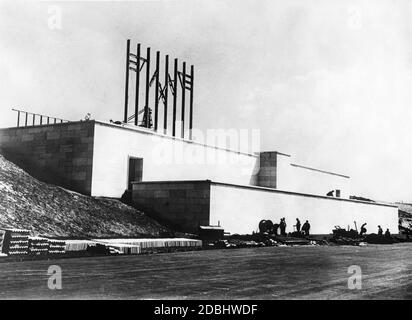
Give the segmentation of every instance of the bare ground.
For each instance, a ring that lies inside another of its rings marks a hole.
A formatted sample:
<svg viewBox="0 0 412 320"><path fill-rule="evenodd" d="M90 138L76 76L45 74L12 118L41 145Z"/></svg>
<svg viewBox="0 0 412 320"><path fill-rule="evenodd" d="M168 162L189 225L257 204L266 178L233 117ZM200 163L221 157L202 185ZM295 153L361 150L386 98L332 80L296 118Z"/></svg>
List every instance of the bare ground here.
<svg viewBox="0 0 412 320"><path fill-rule="evenodd" d="M272 247L201 251L139 256L127 256L69 259L42 261L30 261L15 263L0 263L0 299L24 298L29 299L91 299L235 299L412 299L412 243L391 245L370 245L366 247L343 246L339 247ZM49 290L47 286L47 268L53 264L59 265L62 269L63 277L63 290ZM351 264L361 266L362 276L362 288L353 290L348 289L348 268Z"/></svg>

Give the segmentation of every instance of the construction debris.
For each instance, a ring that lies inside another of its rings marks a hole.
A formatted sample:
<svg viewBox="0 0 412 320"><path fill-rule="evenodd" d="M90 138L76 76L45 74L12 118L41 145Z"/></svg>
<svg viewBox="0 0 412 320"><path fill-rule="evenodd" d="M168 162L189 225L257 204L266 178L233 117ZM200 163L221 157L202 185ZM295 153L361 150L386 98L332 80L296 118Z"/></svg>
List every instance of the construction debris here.
<svg viewBox="0 0 412 320"><path fill-rule="evenodd" d="M15 255L28 254L29 248L29 236L30 230L10 229L3 229L1 233L0 232L0 237L2 237L2 253L9 255Z"/></svg>
<svg viewBox="0 0 412 320"><path fill-rule="evenodd" d="M87 251L88 247L96 246L96 242L89 240L66 240L66 244L65 249L66 252L70 252Z"/></svg>
<svg viewBox="0 0 412 320"><path fill-rule="evenodd" d="M48 239L40 237L29 237L29 254L48 254L49 252L49 243Z"/></svg>
<svg viewBox="0 0 412 320"><path fill-rule="evenodd" d="M49 244L49 254L64 254L65 252L65 248L66 244L64 240L60 240L50 239L48 240Z"/></svg>
<svg viewBox="0 0 412 320"><path fill-rule="evenodd" d="M163 251L171 251L179 249L198 249L202 247L202 242L201 240L181 238L173 238L167 239L93 239L94 242L108 246L115 246L119 247L124 246L139 246L141 249L141 253L147 253Z"/></svg>

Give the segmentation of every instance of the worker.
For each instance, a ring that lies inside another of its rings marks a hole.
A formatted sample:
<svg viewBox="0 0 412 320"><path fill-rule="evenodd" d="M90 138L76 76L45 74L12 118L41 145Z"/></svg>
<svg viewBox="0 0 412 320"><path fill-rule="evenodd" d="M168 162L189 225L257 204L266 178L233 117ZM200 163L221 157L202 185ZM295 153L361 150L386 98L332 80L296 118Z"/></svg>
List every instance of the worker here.
<svg viewBox="0 0 412 320"><path fill-rule="evenodd" d="M296 230L299 234L300 233L301 225L301 223L299 219L297 217L296 219Z"/></svg>
<svg viewBox="0 0 412 320"><path fill-rule="evenodd" d="M286 225L287 227L286 223L285 218L281 218L279 226L280 228L281 234L282 236L286 236Z"/></svg>
<svg viewBox="0 0 412 320"><path fill-rule="evenodd" d="M390 238L391 236L389 229L387 228L386 232L385 233L385 237Z"/></svg>
<svg viewBox="0 0 412 320"><path fill-rule="evenodd" d="M378 226L378 235L381 236L383 235L383 230L379 224Z"/></svg>
<svg viewBox="0 0 412 320"><path fill-rule="evenodd" d="M308 236L310 233L310 225L307 219L306 221L303 225L302 228L302 232L303 230L304 234Z"/></svg>
<svg viewBox="0 0 412 320"><path fill-rule="evenodd" d="M361 235L366 234L367 230L365 227L367 224L368 223L365 223L361 226L360 231L360 236L363 236Z"/></svg>

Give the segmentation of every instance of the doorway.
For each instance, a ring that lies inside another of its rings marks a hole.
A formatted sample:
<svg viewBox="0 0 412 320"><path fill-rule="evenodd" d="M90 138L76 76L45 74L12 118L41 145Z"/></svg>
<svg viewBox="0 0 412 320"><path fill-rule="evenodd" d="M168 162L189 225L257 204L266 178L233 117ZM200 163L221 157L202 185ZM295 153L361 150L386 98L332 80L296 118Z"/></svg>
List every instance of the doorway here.
<svg viewBox="0 0 412 320"><path fill-rule="evenodd" d="M137 181L137 182L142 181L143 160L143 158L141 158L129 157L129 161L128 186L128 190L132 190L132 182Z"/></svg>

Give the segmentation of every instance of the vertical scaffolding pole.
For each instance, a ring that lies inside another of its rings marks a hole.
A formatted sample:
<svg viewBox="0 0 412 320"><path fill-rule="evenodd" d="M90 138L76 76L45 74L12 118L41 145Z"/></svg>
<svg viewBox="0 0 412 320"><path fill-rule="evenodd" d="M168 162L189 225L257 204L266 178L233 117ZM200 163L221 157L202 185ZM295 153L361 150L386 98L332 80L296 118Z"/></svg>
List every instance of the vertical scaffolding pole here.
<svg viewBox="0 0 412 320"><path fill-rule="evenodd" d="M20 119L20 111L18 111L17 123L17 127L19 127Z"/></svg>
<svg viewBox="0 0 412 320"><path fill-rule="evenodd" d="M35 124L35 115L33 112L32 123L33 127Z"/></svg>
<svg viewBox="0 0 412 320"><path fill-rule="evenodd" d="M167 116L168 92L169 80L168 75L169 57L170 56L166 55L165 60L165 71L164 90L163 94L164 96L164 125L163 123L164 130L164 134L167 134Z"/></svg>
<svg viewBox="0 0 412 320"><path fill-rule="evenodd" d="M195 66L191 65L191 70L190 75L191 79L190 92L190 106L189 125L189 139L192 140L193 119L193 99L194 81L194 67Z"/></svg>
<svg viewBox="0 0 412 320"><path fill-rule="evenodd" d="M128 96L129 78L129 68L130 60L129 62L130 56L130 39L128 39L127 41L127 45L126 68L126 72L125 91L125 98L124 117L124 122L127 123L128 117Z"/></svg>
<svg viewBox="0 0 412 320"><path fill-rule="evenodd" d="M181 118L181 137L183 140L184 136L184 133L185 127L184 123L185 119L185 104L186 78L186 62L183 62L183 66L182 83L182 99Z"/></svg>
<svg viewBox="0 0 412 320"><path fill-rule="evenodd" d="M178 64L178 60L179 59L175 58L174 63L174 87L173 106L173 114L172 133L173 137L175 137L176 131L176 112L177 96L177 92L178 78L177 80L178 74L178 70L177 72Z"/></svg>
<svg viewBox="0 0 412 320"><path fill-rule="evenodd" d="M137 52L136 79L135 99L135 116L134 123L137 127L138 123L138 113L139 95L140 75L140 63L141 47L141 43L137 44Z"/></svg>
<svg viewBox="0 0 412 320"><path fill-rule="evenodd" d="M146 67L146 90L145 103L145 107L144 116L146 120L145 126L146 126L148 129L150 124L149 117L149 99L150 79L150 48L151 47L147 48Z"/></svg>
<svg viewBox="0 0 412 320"><path fill-rule="evenodd" d="M159 96L159 77L160 57L160 53L158 50L156 53L156 62L155 81L155 106L154 125L154 130L157 131L158 127L158 116Z"/></svg>
<svg viewBox="0 0 412 320"><path fill-rule="evenodd" d="M41 114L40 116L40 124L41 126L43 121L43 117Z"/></svg>
<svg viewBox="0 0 412 320"><path fill-rule="evenodd" d="M25 125L27 128L28 115L27 111L25 114Z"/></svg>

